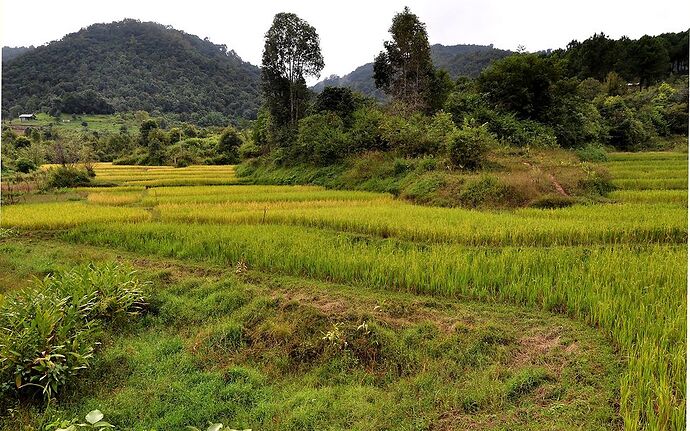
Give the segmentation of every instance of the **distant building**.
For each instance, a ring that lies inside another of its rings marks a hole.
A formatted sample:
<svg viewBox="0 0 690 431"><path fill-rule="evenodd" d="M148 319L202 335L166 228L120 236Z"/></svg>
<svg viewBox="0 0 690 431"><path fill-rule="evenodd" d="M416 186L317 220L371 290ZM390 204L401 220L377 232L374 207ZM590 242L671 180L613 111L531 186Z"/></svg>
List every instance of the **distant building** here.
<svg viewBox="0 0 690 431"><path fill-rule="evenodd" d="M19 117L20 121L36 120L36 115L32 113L33 114L20 114Z"/></svg>

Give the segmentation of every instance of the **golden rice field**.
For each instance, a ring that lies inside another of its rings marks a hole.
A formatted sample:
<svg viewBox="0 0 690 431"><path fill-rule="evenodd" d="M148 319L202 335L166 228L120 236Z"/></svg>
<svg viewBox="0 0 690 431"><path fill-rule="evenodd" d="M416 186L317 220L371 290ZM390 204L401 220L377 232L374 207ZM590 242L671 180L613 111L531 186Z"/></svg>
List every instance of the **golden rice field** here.
<svg viewBox="0 0 690 431"><path fill-rule="evenodd" d="M261 186L240 184L232 167L193 166L186 168L116 166L103 163L95 165L99 187L77 189L82 201L14 205L2 208L0 225L19 230L55 230L62 241L130 251L142 255L165 257L234 267L238 260L259 271L350 284L359 288L402 291L467 301L500 302L545 310L581 321L600 331L620 353L624 366L619 381L619 414L626 430L679 430L685 427L686 385L686 293L688 221L688 154L667 153L614 153L605 165L618 189L608 196L608 202L557 209L519 209L507 211L484 211L416 206L383 194L355 191L327 190L312 186Z"/></svg>

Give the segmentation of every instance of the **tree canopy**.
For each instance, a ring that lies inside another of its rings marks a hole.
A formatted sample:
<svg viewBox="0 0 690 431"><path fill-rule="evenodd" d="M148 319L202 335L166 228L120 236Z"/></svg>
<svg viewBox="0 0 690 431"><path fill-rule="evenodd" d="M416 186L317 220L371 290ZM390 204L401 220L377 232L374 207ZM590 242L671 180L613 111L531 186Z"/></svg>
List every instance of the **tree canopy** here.
<svg viewBox="0 0 690 431"><path fill-rule="evenodd" d="M95 24L47 45L35 48L8 62L3 62L2 110L6 117L21 111L28 112L103 113L141 110L175 114L180 120L209 125L225 125L232 119L255 118L260 102L260 68L245 62L225 46L158 24L128 20L106 24Z"/></svg>
<svg viewBox="0 0 690 431"><path fill-rule="evenodd" d="M274 120L280 126L288 125L296 126L298 120L304 115L308 93L305 78L311 76L318 77L324 66L324 62L320 47L319 38L314 27L294 14L290 13L277 13L272 24L265 36L265 43L263 52L261 73L263 93Z"/></svg>
<svg viewBox="0 0 690 431"><path fill-rule="evenodd" d="M431 81L434 77L434 69L431 57L431 52L425 25L416 15L410 12L409 8L405 7L403 12L396 14L389 30L393 40L384 42L384 50L377 55L374 62L374 78L376 86L397 99L413 107L427 108L430 94Z"/></svg>

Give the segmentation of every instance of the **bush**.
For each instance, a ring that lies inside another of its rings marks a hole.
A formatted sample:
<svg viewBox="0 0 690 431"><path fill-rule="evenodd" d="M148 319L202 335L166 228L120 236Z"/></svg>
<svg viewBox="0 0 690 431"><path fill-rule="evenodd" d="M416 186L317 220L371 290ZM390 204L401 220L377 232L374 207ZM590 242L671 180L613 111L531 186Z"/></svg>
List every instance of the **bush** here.
<svg viewBox="0 0 690 431"><path fill-rule="evenodd" d="M117 265L106 265L100 268L90 265L70 271L47 277L33 286L19 291L0 304L0 369L0 393L5 394L28 392L39 390L48 397L55 395L78 373L91 365L102 322L126 322L128 317L140 313L145 305L144 286L133 273Z"/></svg>
<svg viewBox="0 0 690 431"><path fill-rule="evenodd" d="M242 144L239 148L239 155L240 159L245 160L250 158L254 158L259 157L262 153L261 148L254 143L254 142L250 140Z"/></svg>
<svg viewBox="0 0 690 431"><path fill-rule="evenodd" d="M32 145L30 139L25 136L18 136L14 141L15 148L19 149L22 148L26 148Z"/></svg>
<svg viewBox="0 0 690 431"><path fill-rule="evenodd" d="M239 160L239 155L238 150L243 143L243 141L239 133L232 127L227 127L220 136L218 143L217 149L222 157L223 164L236 164Z"/></svg>
<svg viewBox="0 0 690 431"><path fill-rule="evenodd" d="M592 169L591 167L585 166L586 177L578 181L579 188L590 194L599 195L605 195L615 189L615 187L611 181L609 174L605 171L597 169Z"/></svg>
<svg viewBox="0 0 690 431"><path fill-rule="evenodd" d="M439 149L440 143L434 141L427 129L426 118L419 114L415 114L406 118L398 115L391 115L385 116L381 126L381 134L383 139L391 149L397 150L401 154L405 156L414 157L431 154L435 154Z"/></svg>
<svg viewBox="0 0 690 431"><path fill-rule="evenodd" d="M581 161L588 162L604 162L608 160L608 156L606 150L600 146L591 144L576 150L576 154Z"/></svg>
<svg viewBox="0 0 690 431"><path fill-rule="evenodd" d="M542 148L546 148L557 147L557 138L552 128L532 120L520 120L513 114L498 113L491 111L485 111L485 115L479 119L487 124L489 131L496 135L498 139L505 142L510 145L523 147L528 146Z"/></svg>
<svg viewBox="0 0 690 431"><path fill-rule="evenodd" d="M380 128L383 120L384 114L376 108L362 108L355 111L352 115L353 119L351 128L349 132L352 152L356 152L376 150L383 150L387 149L386 142L383 140Z"/></svg>
<svg viewBox="0 0 690 431"><path fill-rule="evenodd" d="M493 136L488 132L484 126L475 126L466 121L464 127L455 133L448 145L448 155L450 160L453 165L466 169L475 169L480 167L490 147L496 144Z"/></svg>
<svg viewBox="0 0 690 431"><path fill-rule="evenodd" d="M51 170L48 182L48 186L52 188L62 188L88 186L90 184L91 180L86 170L79 169L75 167L65 166L61 166Z"/></svg>
<svg viewBox="0 0 690 431"><path fill-rule="evenodd" d="M22 158L20 158L15 161L15 167L17 171L24 173L28 173L36 170L37 168L34 162L28 159Z"/></svg>
<svg viewBox="0 0 690 431"><path fill-rule="evenodd" d="M506 197L508 191L506 186L493 176L485 175L476 180L468 182L465 188L460 195L460 200L464 206L473 207L478 207L488 205L496 205L501 203Z"/></svg>
<svg viewBox="0 0 690 431"><path fill-rule="evenodd" d="M348 145L349 141L348 136L345 132L342 120L334 113L327 112L327 113L311 115L300 120L298 129L297 146L298 157L304 160L320 165L327 165L336 162L348 152Z"/></svg>
<svg viewBox="0 0 690 431"><path fill-rule="evenodd" d="M608 97L601 102L601 107L602 115L606 122L608 128L607 143L617 149L628 151L641 148L649 142L649 136L646 131L643 124L620 96L613 97Z"/></svg>

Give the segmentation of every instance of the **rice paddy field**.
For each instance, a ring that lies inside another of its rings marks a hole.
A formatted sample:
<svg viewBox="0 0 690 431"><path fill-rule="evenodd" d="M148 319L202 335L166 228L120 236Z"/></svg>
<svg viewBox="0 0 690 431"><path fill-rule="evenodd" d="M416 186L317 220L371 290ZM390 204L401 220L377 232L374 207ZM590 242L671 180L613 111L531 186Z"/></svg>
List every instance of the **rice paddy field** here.
<svg viewBox="0 0 690 431"><path fill-rule="evenodd" d="M91 378L99 381L56 403L55 413L80 415L99 407L110 421L131 429L175 429L217 421L252 429L425 429L569 429L685 430L688 201L688 161L686 153L653 153L613 153L605 164L617 188L604 202L557 209L476 210L417 206L384 194L326 189L313 186L264 186L241 184L231 167L192 166L184 168L96 165L98 187L75 189L73 200L3 206L1 216L0 292L9 295L30 277L87 261L124 260L153 281L156 312L127 334L110 334ZM33 424L38 413L28 408L1 422L8 431L14 423ZM335 349L321 345L343 336L349 341Z"/></svg>

